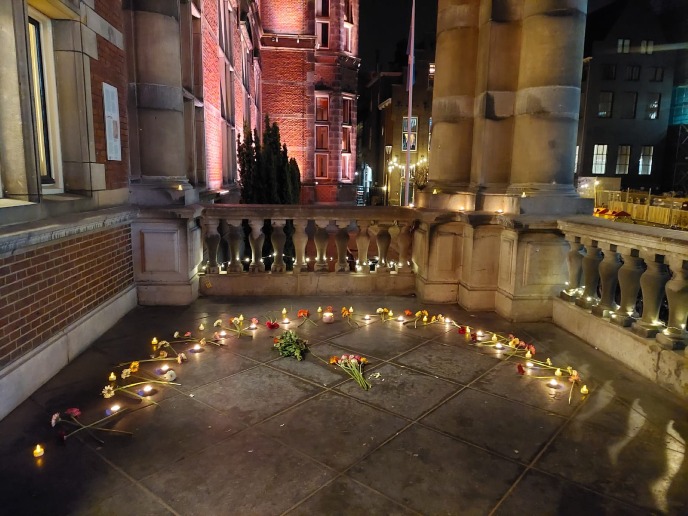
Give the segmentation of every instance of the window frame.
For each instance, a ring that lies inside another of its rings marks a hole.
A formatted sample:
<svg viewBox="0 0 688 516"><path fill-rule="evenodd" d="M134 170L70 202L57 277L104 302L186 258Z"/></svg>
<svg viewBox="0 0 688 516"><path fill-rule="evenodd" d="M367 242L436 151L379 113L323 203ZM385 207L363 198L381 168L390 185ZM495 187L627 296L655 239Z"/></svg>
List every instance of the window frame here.
<svg viewBox="0 0 688 516"><path fill-rule="evenodd" d="M614 101L614 92L610 91L600 91L598 101L597 114L597 118L612 118L613 109ZM609 95L609 100L603 102L603 95ZM602 109L603 104L608 108L605 110Z"/></svg>
<svg viewBox="0 0 688 516"><path fill-rule="evenodd" d="M316 49L330 49L330 21L318 20L316 22ZM325 27L327 28L326 33L326 41L324 41L323 36L323 29Z"/></svg>
<svg viewBox="0 0 688 516"><path fill-rule="evenodd" d="M639 161L638 175L648 176L652 174L652 166L653 162L654 146L642 146ZM644 164L644 160L649 157L649 161ZM647 149L649 149L649 154L646 153ZM643 170L647 170L647 172L643 172Z"/></svg>
<svg viewBox="0 0 688 516"><path fill-rule="evenodd" d="M315 100L315 120L317 123L324 122L329 122L329 112L330 100L329 95L317 95L316 93ZM318 102L323 100L327 101L326 102L326 109L324 110L325 116L323 119L318 117L319 110L322 112L318 106Z"/></svg>
<svg viewBox="0 0 688 516"><path fill-rule="evenodd" d="M634 91L627 91L623 93L621 105L622 110L618 117L621 119L635 119L637 116L637 107L638 93ZM629 116L625 110L628 99L632 94L633 98L633 103L632 114Z"/></svg>
<svg viewBox="0 0 688 516"><path fill-rule="evenodd" d="M630 53L630 39L620 38L618 39L617 40L617 53L626 53L624 54Z"/></svg>
<svg viewBox="0 0 688 516"><path fill-rule="evenodd" d="M314 159L314 177L317 179L328 179L328 169L329 155L328 153L316 152ZM318 164L322 164L323 166L321 169ZM324 168L324 174L321 172ZM320 169L321 173L318 173Z"/></svg>
<svg viewBox="0 0 688 516"><path fill-rule="evenodd" d="M319 124L315 126L315 147L316 151L325 151L329 150L329 125ZM318 146L321 139L320 133L324 133L324 146Z"/></svg>
<svg viewBox="0 0 688 516"><path fill-rule="evenodd" d="M595 144L593 148L593 156L592 167L591 171L593 175L605 175L606 171L607 160L608 152L608 144ZM598 152L598 150L602 151L604 152Z"/></svg>
<svg viewBox="0 0 688 516"><path fill-rule="evenodd" d="M645 120L658 120L660 112L661 106L661 93L655 92L648 92L647 96L647 100L645 110ZM655 97L656 99L656 107L651 106Z"/></svg>
<svg viewBox="0 0 688 516"><path fill-rule="evenodd" d="M617 149L617 159L615 169L615 175L628 175L630 165L632 149L632 145L619 145ZM627 150L627 152L622 152L622 150Z"/></svg>

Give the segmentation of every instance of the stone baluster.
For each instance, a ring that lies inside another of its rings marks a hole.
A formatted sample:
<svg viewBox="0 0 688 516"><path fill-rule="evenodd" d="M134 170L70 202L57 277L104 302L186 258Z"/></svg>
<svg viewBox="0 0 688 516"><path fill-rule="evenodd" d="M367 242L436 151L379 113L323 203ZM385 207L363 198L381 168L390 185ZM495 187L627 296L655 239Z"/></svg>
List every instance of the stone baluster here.
<svg viewBox="0 0 688 516"><path fill-rule="evenodd" d="M602 260L602 256L596 240L589 240L584 242L587 251L585 256L582 260L583 279L585 286L582 296L576 300L576 304L584 308L591 308L597 301L597 288L599 284L599 265Z"/></svg>
<svg viewBox="0 0 688 516"><path fill-rule="evenodd" d="M295 250L295 260L293 268L293 273L307 272L308 268L306 258L306 247L308 240L308 236L306 232L306 229L308 221L304 219L293 219L294 229L294 233L292 238Z"/></svg>
<svg viewBox="0 0 688 516"><path fill-rule="evenodd" d="M329 239L329 235L327 231L327 227L329 224L329 220L316 220L316 230L314 238L316 249L316 260L314 268L315 272L328 272L328 268L326 252Z"/></svg>
<svg viewBox="0 0 688 516"><path fill-rule="evenodd" d="M391 241L391 236L389 232L388 227L380 225L376 236L376 240L378 251L378 264L376 270L377 273L388 273L389 271L388 259L387 257Z"/></svg>
<svg viewBox="0 0 688 516"><path fill-rule="evenodd" d="M640 278L645 270L644 261L639 255L639 251L636 249L618 247L618 249L621 253L623 261L623 266L619 269L618 276L618 280L621 292L620 304L616 316L611 319L611 322L617 325L626 327L631 325L638 316L636 309L637 300L640 289Z"/></svg>
<svg viewBox="0 0 688 516"><path fill-rule="evenodd" d="M243 272L242 257L242 251L244 240L244 233L241 219L226 219L226 225L227 231L224 237L228 244L229 250L229 262L227 270L230 273L239 273Z"/></svg>
<svg viewBox="0 0 688 516"><path fill-rule="evenodd" d="M249 242L252 252L252 260L249 267L249 272L265 272L265 266L262 259L262 249L265 237L262 231L262 228L264 223L263 219L250 219L249 224L251 231L249 238Z"/></svg>
<svg viewBox="0 0 688 516"><path fill-rule="evenodd" d="M399 250L399 257L397 269L399 274L409 274L413 272L411 260L411 249L412 245L411 224L408 222L404 222L400 229L397 241Z"/></svg>
<svg viewBox="0 0 688 516"><path fill-rule="evenodd" d="M272 227L271 241L273 248L273 255L274 259L271 268L271 272L276 273L282 273L286 272L286 266L284 260L284 249L286 241L286 235L284 230L286 222L286 219L273 219L271 223Z"/></svg>
<svg viewBox="0 0 688 516"><path fill-rule="evenodd" d="M339 220L335 222L337 229L335 236L335 242L337 250L337 255L336 272L349 272L349 266L347 258L349 235L347 228L349 224L349 220Z"/></svg>
<svg viewBox="0 0 688 516"><path fill-rule="evenodd" d="M643 311L641 319L632 324L633 331L637 334L646 338L651 338L655 337L659 330L661 325L658 320L659 311L665 294L665 286L670 278L670 273L668 268L664 261L664 256L652 253L644 257L647 265L647 269L642 275L640 279L640 283L643 301Z"/></svg>
<svg viewBox="0 0 688 516"><path fill-rule="evenodd" d="M568 301L575 301L580 295L577 289L581 286L582 270L582 263L584 256L584 247L581 242L581 238L574 236L566 236L569 243L570 249L567 255L568 277L567 288L561 293L560 297Z"/></svg>
<svg viewBox="0 0 688 516"><path fill-rule="evenodd" d="M219 274L220 270L218 265L217 256L221 237L218 231L219 219L216 218L206 217L204 221L205 229L205 237L208 254L208 262L206 268L206 274Z"/></svg>
<svg viewBox="0 0 688 516"><path fill-rule="evenodd" d="M670 264L673 275L671 279L666 283L665 290L667 298L669 310L667 328L661 333L657 333L657 341L668 349L680 350L686 348L686 343L688 340L688 334L686 331L686 321L688 317L688 262L680 257L671 258Z"/></svg>
<svg viewBox="0 0 688 516"><path fill-rule="evenodd" d="M357 220L357 224L359 229L358 233L356 237L356 242L358 251L357 262L357 271L366 273L370 273L370 263L368 257L368 251L370 243L370 237L368 231L370 222L366 220Z"/></svg>
<svg viewBox="0 0 688 516"><path fill-rule="evenodd" d="M618 272L622 265L617 250L617 246L613 244L605 244L604 251L604 257L602 261L599 265L599 272L601 287L600 303L592 308L592 314L601 317L607 317L609 313L617 310L618 306L615 301L616 290L618 283Z"/></svg>

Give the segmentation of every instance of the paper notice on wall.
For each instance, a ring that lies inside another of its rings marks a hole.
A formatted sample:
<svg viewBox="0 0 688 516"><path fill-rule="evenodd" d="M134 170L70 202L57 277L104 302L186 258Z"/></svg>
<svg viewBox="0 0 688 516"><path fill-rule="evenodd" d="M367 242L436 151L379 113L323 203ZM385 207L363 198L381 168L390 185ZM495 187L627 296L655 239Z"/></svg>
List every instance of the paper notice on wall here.
<svg viewBox="0 0 688 516"><path fill-rule="evenodd" d="M105 126L105 132L107 148L107 159L112 160L121 161L121 147L120 130L119 109L117 88L103 82L103 95Z"/></svg>

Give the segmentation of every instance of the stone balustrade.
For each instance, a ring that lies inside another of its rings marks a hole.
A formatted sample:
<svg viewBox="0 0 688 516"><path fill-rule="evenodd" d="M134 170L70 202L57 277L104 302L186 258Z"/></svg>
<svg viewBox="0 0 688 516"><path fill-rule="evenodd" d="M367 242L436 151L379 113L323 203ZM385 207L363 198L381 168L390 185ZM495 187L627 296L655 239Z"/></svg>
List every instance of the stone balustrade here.
<svg viewBox="0 0 688 516"><path fill-rule="evenodd" d="M560 297L590 311L593 316L607 319L613 324L631 328L635 334L648 338L656 338L659 343L670 349L683 349L688 339L686 328L688 313L688 234L654 227L621 225L608 221L586 218L559 221L559 226L570 245L568 258L569 282ZM665 297L669 311L660 317Z"/></svg>
<svg viewBox="0 0 688 516"><path fill-rule="evenodd" d="M412 231L416 218L414 210L400 207L350 207L263 205L217 205L204 207L202 218L207 257L200 289L205 294L249 294L258 292L262 295L337 293L413 293L416 284L412 260ZM263 245L269 237L273 256L263 256ZM270 226L269 236L263 231L267 220ZM287 246L291 253L284 253Z"/></svg>

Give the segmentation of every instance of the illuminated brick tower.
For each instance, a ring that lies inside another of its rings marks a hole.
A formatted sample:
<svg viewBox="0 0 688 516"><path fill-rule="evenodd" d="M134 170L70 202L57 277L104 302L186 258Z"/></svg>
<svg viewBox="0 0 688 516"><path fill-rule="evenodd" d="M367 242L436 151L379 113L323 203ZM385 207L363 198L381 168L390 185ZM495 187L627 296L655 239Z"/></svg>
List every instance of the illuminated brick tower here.
<svg viewBox="0 0 688 516"><path fill-rule="evenodd" d="M302 203L322 202L353 201L356 159L356 95L358 67L358 0L261 0L259 4L263 31L261 39L262 77L262 112L279 124L283 141L288 145L290 155L297 159L302 175Z"/></svg>

